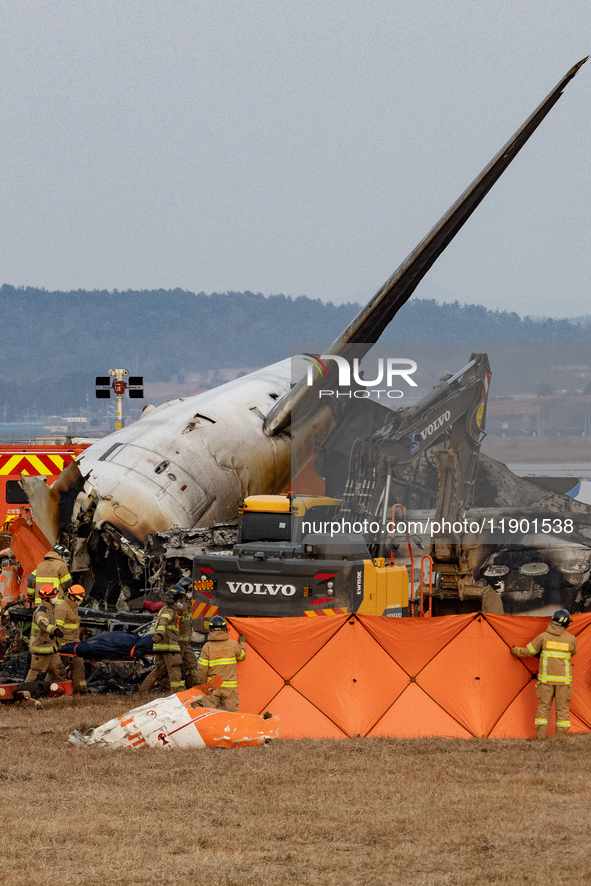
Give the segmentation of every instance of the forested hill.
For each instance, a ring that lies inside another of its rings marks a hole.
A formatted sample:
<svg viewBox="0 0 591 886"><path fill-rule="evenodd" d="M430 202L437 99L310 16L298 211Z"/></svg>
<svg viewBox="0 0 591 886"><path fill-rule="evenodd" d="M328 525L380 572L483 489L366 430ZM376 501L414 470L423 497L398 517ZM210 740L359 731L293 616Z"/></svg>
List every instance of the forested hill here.
<svg viewBox="0 0 591 886"><path fill-rule="evenodd" d="M168 380L177 374L226 367L257 367L289 357L292 343L333 341L360 309L357 304L336 305L304 297L268 296L246 292L196 294L180 290L107 292L103 291L49 291L5 285L0 288L4 335L0 359L0 377L5 378L18 364L20 374L30 377L80 371L102 374L108 366L123 364L136 372L136 361L147 380ZM477 305L439 304L432 300L411 299L390 325L381 340L416 342L591 342L591 329L565 320L520 318L516 313L493 311Z"/></svg>

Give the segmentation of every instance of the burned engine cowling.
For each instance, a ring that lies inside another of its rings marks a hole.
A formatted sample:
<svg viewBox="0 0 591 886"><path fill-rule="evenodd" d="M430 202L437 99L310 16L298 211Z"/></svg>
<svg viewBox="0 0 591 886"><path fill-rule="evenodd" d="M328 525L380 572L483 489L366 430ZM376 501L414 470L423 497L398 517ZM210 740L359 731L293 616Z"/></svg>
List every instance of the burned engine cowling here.
<svg viewBox="0 0 591 886"><path fill-rule="evenodd" d="M522 537L518 543L508 545L490 554L482 566L478 577L482 579L499 594L503 603L504 613L512 614L546 615L558 608L566 608L571 612L587 612L591 606L591 584L589 579L591 566L591 549L584 545L553 536L530 534Z"/></svg>

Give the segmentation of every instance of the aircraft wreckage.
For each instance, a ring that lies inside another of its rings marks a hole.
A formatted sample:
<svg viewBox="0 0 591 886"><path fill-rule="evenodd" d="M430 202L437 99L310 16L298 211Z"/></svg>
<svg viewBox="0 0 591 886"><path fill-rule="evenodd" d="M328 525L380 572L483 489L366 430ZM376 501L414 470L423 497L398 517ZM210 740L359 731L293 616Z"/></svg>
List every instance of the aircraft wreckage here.
<svg viewBox="0 0 591 886"><path fill-rule="evenodd" d="M477 400L483 404L478 424L462 434L445 421L428 449L414 458L400 458L400 447L410 449L409 435L400 432L434 416L432 410L464 377L461 373L441 381L420 405L395 412L368 400L358 400L349 409L339 400L323 399L319 408L318 389L331 386L314 370L313 384L307 384L311 364L302 357L277 363L196 396L145 409L139 421L90 446L48 488L41 477L22 477L36 523L50 542L65 541L72 550L71 573L95 597L113 604L124 589L128 597L159 586L190 570L193 553L232 547L239 501L250 495L284 492L296 471L334 448L347 462L357 438L396 438L398 457L383 461L379 482L401 501L412 507L434 508L436 514L456 517L491 508L498 516L568 514L575 520L576 532L561 539L528 532L500 546L491 539L455 535L435 541L432 554L442 577L442 596L470 600L473 608L491 588L503 597L511 612L535 608L567 586L569 609L587 608L591 536L591 508L513 475L504 465L479 453L484 434L486 393ZM339 355L362 359L557 101L586 58L571 69L327 351L329 381L335 377ZM353 513L361 506L350 497L357 479L354 474L347 481L344 505ZM435 501L429 499L428 490L438 488Z"/></svg>

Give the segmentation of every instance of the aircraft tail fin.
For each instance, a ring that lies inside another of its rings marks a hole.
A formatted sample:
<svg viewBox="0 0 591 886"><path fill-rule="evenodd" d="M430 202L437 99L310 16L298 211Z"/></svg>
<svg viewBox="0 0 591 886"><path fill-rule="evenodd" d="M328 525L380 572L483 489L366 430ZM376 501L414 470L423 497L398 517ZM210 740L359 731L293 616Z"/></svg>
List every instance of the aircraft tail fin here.
<svg viewBox="0 0 591 886"><path fill-rule="evenodd" d="M558 100L566 86L586 61L588 56L574 65L440 220L410 254L331 346L328 353L338 355L343 345L359 344L356 355L361 358L378 339L392 319L409 298L428 271L467 220ZM290 425L292 408L310 395L317 399L315 386L306 386L303 379L287 396L277 403L266 419L264 427L265 433L271 436L284 430Z"/></svg>

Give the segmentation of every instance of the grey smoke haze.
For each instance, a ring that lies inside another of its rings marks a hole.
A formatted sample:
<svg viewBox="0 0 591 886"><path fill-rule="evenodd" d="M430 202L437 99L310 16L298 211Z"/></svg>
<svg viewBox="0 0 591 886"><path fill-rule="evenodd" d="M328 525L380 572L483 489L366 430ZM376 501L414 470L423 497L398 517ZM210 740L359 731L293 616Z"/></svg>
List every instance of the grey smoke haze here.
<svg viewBox="0 0 591 886"><path fill-rule="evenodd" d="M180 287L195 291L247 290L309 296L337 302L366 301L568 69L591 48L591 4L577 0L507 3L368 0L150 0L41 0L1 0L0 7L1 212L0 217L0 282L60 289ZM419 288L417 296L470 302L532 314L562 316L587 314L591 260L590 235L591 61L567 88L561 100Z"/></svg>

